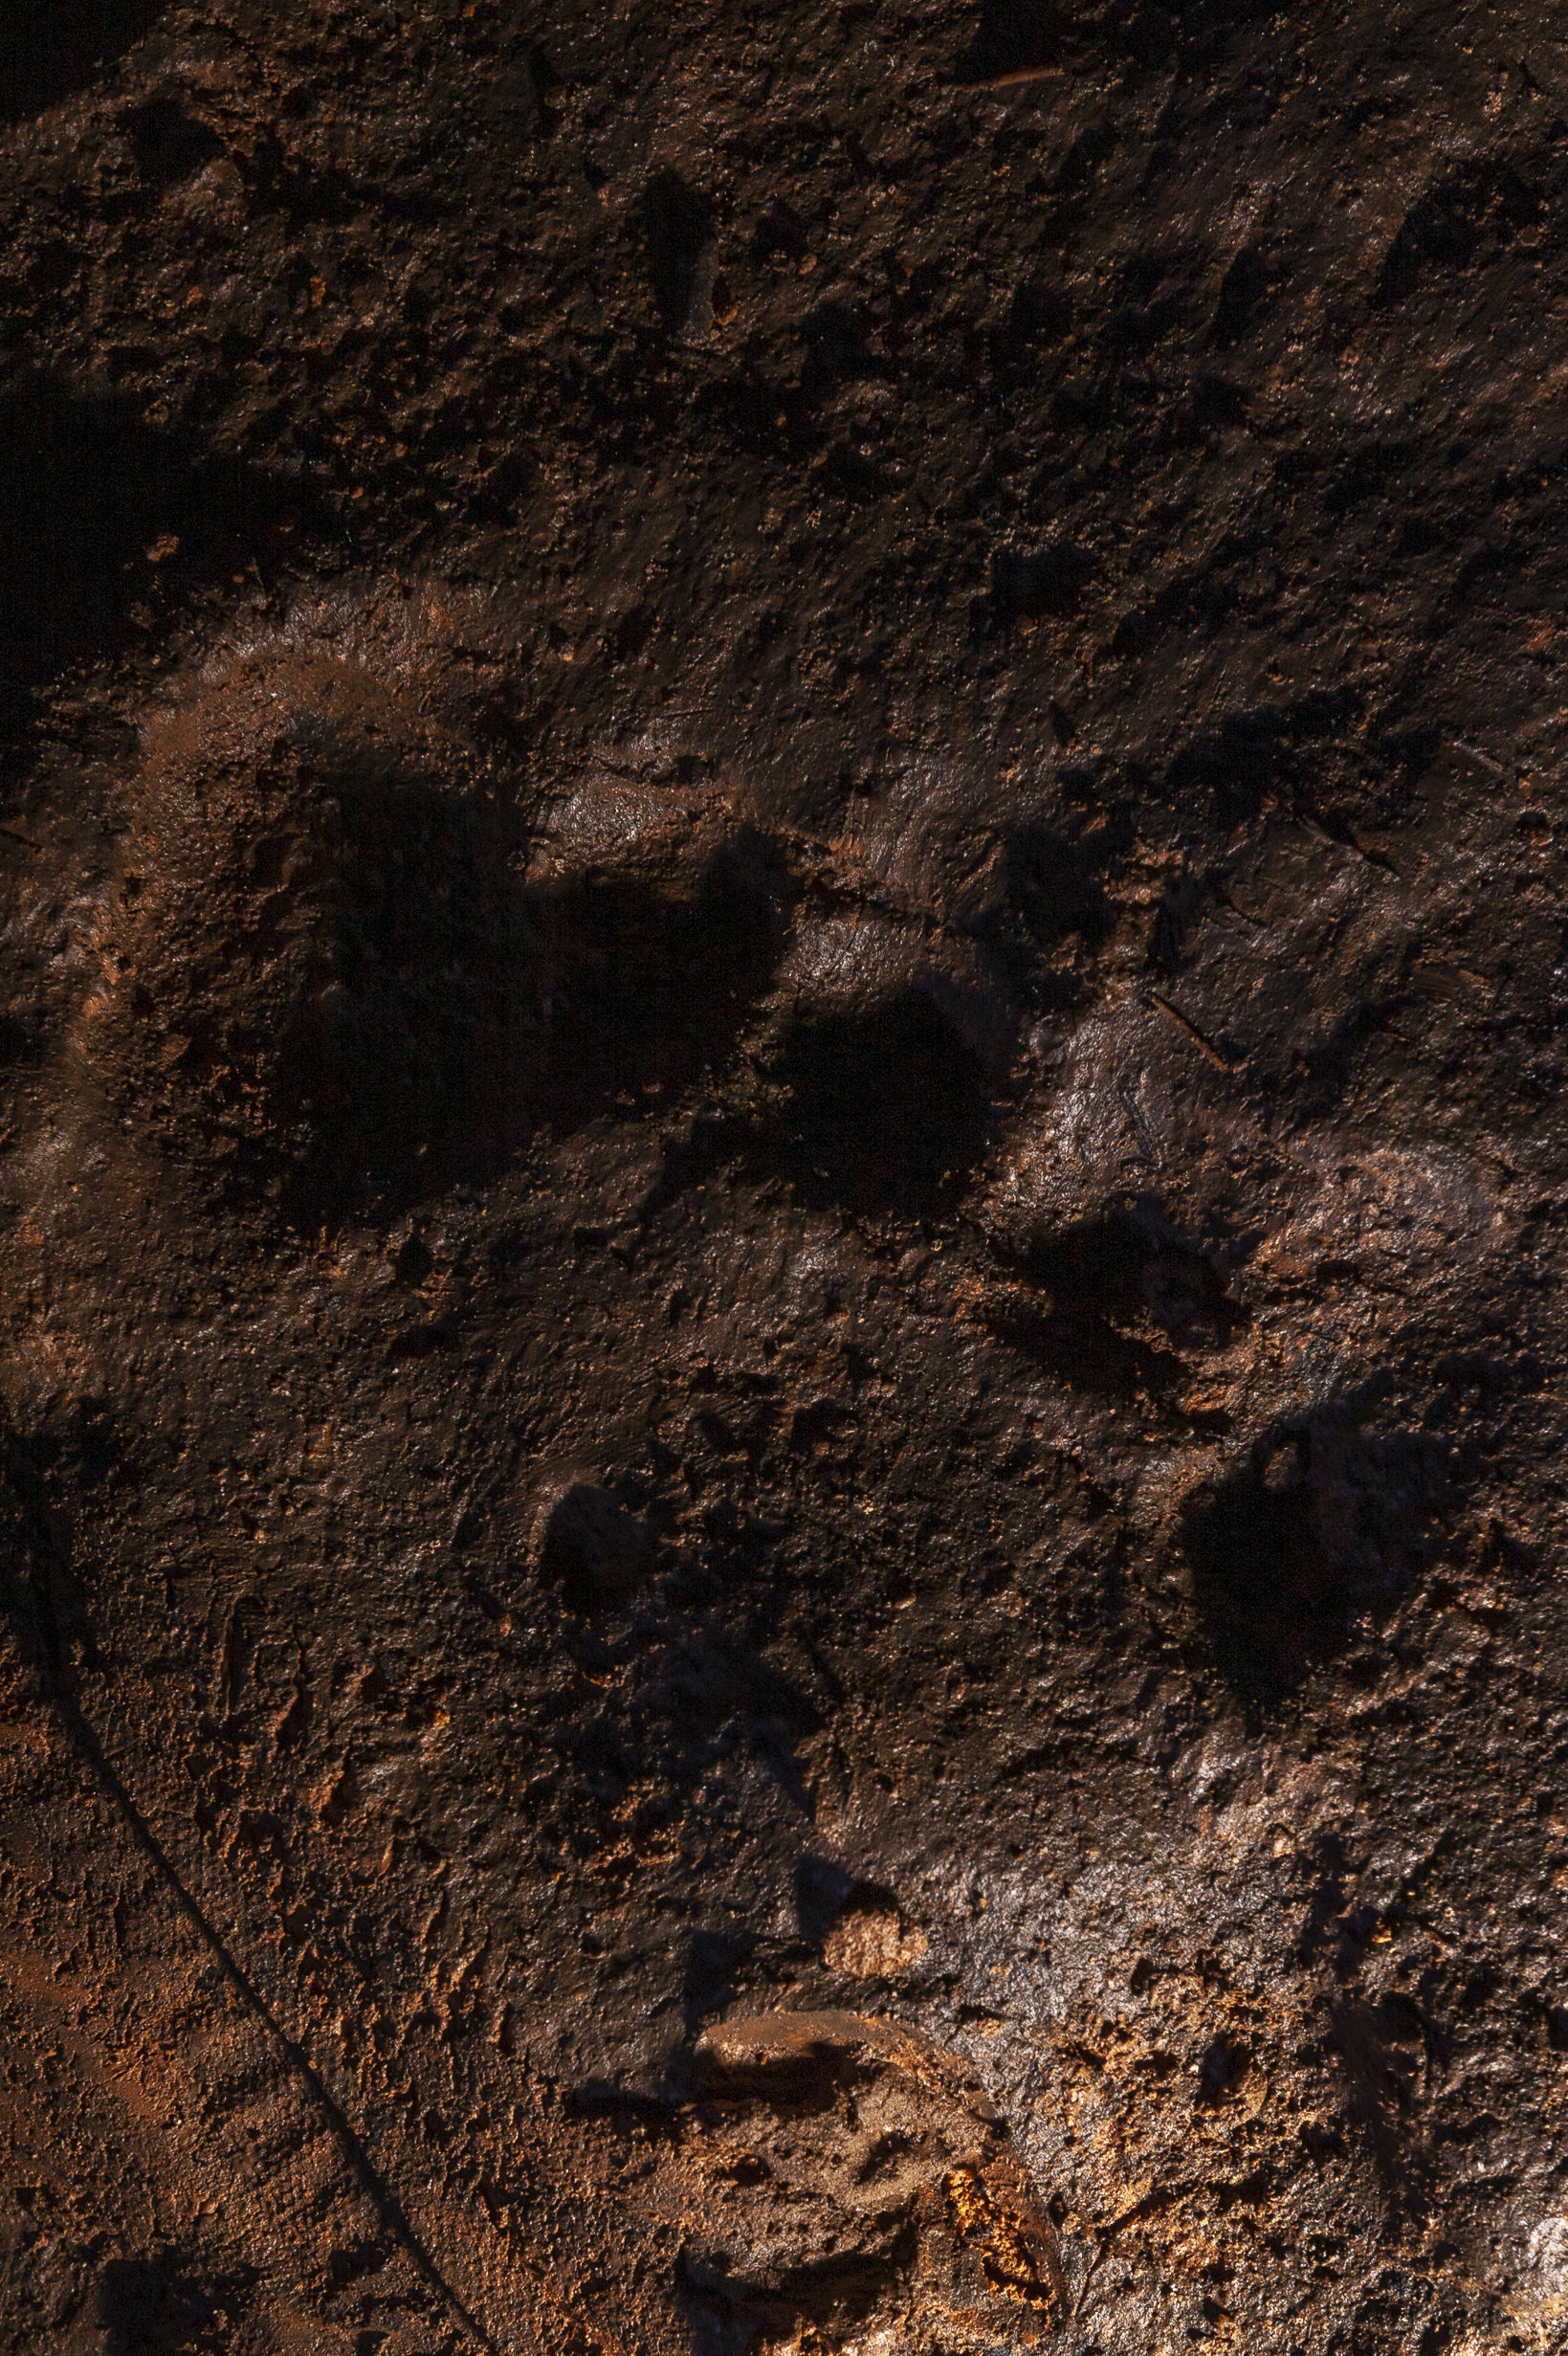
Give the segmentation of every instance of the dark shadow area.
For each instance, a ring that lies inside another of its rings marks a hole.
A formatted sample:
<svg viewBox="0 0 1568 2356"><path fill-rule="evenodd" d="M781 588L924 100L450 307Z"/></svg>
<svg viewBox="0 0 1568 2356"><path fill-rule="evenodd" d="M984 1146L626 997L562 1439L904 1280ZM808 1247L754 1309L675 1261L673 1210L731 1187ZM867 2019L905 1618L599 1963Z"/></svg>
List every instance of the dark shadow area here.
<svg viewBox="0 0 1568 2356"><path fill-rule="evenodd" d="M796 1912L801 1935L814 1946L820 1946L860 1885L854 1878L831 1861L807 1856L799 1860L795 1873Z"/></svg>
<svg viewBox="0 0 1568 2356"><path fill-rule="evenodd" d="M1210 325L1209 340L1214 348L1228 349L1251 335L1264 320L1286 274L1283 259L1277 252L1265 252L1249 244L1238 250L1222 279Z"/></svg>
<svg viewBox="0 0 1568 2356"><path fill-rule="evenodd" d="M970 928L991 972L1003 983L1016 1006L1039 1012L1063 1012L1080 999L1084 985L1074 970L1077 960L1061 960L1054 954L1072 939L1095 948L1108 937L1113 920L1104 883L1105 866L1126 847L1127 837L1121 813L1115 813L1089 843L1071 832L1026 825L1009 832L1005 849L1005 890ZM1071 722L1053 704L1049 717L1059 744L1071 741Z"/></svg>
<svg viewBox="0 0 1568 2356"><path fill-rule="evenodd" d="M993 349L999 363L1033 364L1040 351L1056 345L1071 331L1075 317L1072 300L1066 288L1045 279L1027 279L1021 283L1013 295L1005 322L993 332Z"/></svg>
<svg viewBox="0 0 1568 2356"><path fill-rule="evenodd" d="M1419 2199L1428 2169L1421 2150L1420 2100L1428 2063L1446 2061L1446 2042L1412 1996L1396 1991L1376 2002L1347 1997L1336 2003L1329 2015L1329 2037L1342 2066L1349 2117L1366 2135L1380 2175L1408 2202Z"/></svg>
<svg viewBox="0 0 1568 2356"><path fill-rule="evenodd" d="M794 209L782 199L776 199L762 215L753 233L750 249L753 259L761 267L780 266L792 268L798 265L809 247L809 237L806 225Z"/></svg>
<svg viewBox="0 0 1568 2356"><path fill-rule="evenodd" d="M1339 689L1311 695L1288 705L1261 705L1227 714L1212 732L1184 745L1170 761L1163 782L1164 798L1173 809L1207 809L1218 823L1228 826L1256 816L1269 799L1278 799L1290 810L1301 806L1314 811L1317 775L1311 759L1311 749L1339 735L1355 718L1355 691Z"/></svg>
<svg viewBox="0 0 1568 2356"><path fill-rule="evenodd" d="M1419 455L1419 444L1410 436L1394 436L1369 440L1354 450L1324 490L1324 513L1336 520L1355 512L1370 501L1399 495L1401 478L1408 473Z"/></svg>
<svg viewBox="0 0 1568 2356"><path fill-rule="evenodd" d="M147 2257L114 2259L104 2266L98 2281L97 2320L105 2336L101 2356L217 2356L230 2343L230 2327L249 2283L238 2277L205 2284L184 2269L176 2253L166 2251Z"/></svg>
<svg viewBox="0 0 1568 2356"><path fill-rule="evenodd" d="M0 122L26 120L56 105L89 82L149 33L162 12L164 0L5 0L0 7Z"/></svg>
<svg viewBox="0 0 1568 2356"><path fill-rule="evenodd" d="M1231 2036L1222 2035L1211 2040L1204 2050L1198 2064L1196 2100L1200 2108L1216 2108L1233 2099L1248 2076L1251 2065L1251 2058L1246 2044Z"/></svg>
<svg viewBox="0 0 1568 2356"><path fill-rule="evenodd" d="M157 185L169 186L192 175L206 164L226 151L224 142L213 129L189 112L176 94L163 92L137 109L128 125L132 149L144 175Z"/></svg>
<svg viewBox="0 0 1568 2356"><path fill-rule="evenodd" d="M368 672L319 656L260 656L221 683L150 750L113 913L115 980L81 1028L87 1062L125 1114L224 1188L276 1203L290 1221L310 1231L356 1210L388 1212L496 1175L542 1125L563 1134L599 1116L661 1112L721 1063L773 973L783 938L782 891L764 842L744 833L722 840L693 874L678 841L665 868L588 867L563 885L532 889L518 880L526 851L517 811L461 743L429 736ZM440 1324L413 1326L396 1346L406 1356L437 1348L449 1338ZM584 1609L598 1578L585 1570L572 1589Z"/></svg>
<svg viewBox="0 0 1568 2356"><path fill-rule="evenodd" d="M131 404L116 396L79 393L35 372L0 390L0 745L11 741L27 726L34 692L72 662L119 655L152 632L159 617L191 590L241 571L254 558L269 576L296 529L307 530L314 520L303 493L232 456L215 456L193 436L158 433L142 422Z"/></svg>
<svg viewBox="0 0 1568 2356"><path fill-rule="evenodd" d="M737 1994L740 1968L761 1942L755 1933L735 1934L697 1929L692 1934L682 1988L685 2033L688 2039L696 2037L707 2018L722 2013Z"/></svg>
<svg viewBox="0 0 1568 2356"><path fill-rule="evenodd" d="M1067 7L1054 0L981 0L973 36L955 60L955 78L961 85L1004 87L1084 66L1116 64L1137 69L1159 66L1179 45L1190 55L1204 56L1229 33L1271 12L1264 0L1090 0L1088 5Z"/></svg>
<svg viewBox="0 0 1568 2356"><path fill-rule="evenodd" d="M75 1565L70 1528L53 1501L65 1484L91 1493L117 1454L111 1424L99 1409L85 1417L78 1409L62 1434L31 1436L25 1444L7 1421L0 1421L0 1615L47 1695L71 1687L77 1664L99 1667L87 1610Z"/></svg>
<svg viewBox="0 0 1568 2356"><path fill-rule="evenodd" d="M1131 1211L1116 1207L1049 1236L1033 1240L1014 1260L1019 1272L1049 1294L1058 1313L1071 1319L1134 1313L1142 1302L1145 1274L1159 1246L1154 1232Z"/></svg>
<svg viewBox="0 0 1568 2356"><path fill-rule="evenodd" d="M821 1715L809 1697L737 1634L711 1623L682 1638L672 1634L667 1650L656 1658L655 1673L639 1698L639 1716L662 1721L672 1749L669 1772L684 1787L709 1764L716 1742L738 1742L750 1751L802 1814L810 1817L814 1806L796 1756L796 1745L821 1727Z"/></svg>
<svg viewBox="0 0 1568 2356"><path fill-rule="evenodd" d="M1188 1376L1188 1362L1168 1345L1175 1338L1203 1347L1221 1344L1245 1322L1245 1311L1229 1297L1210 1259L1150 1206L1118 1206L1015 1252L999 1243L998 1253L1020 1281L986 1295L982 1311L989 1329L1071 1386L1128 1397L1141 1391L1157 1394Z"/></svg>
<svg viewBox="0 0 1568 2356"><path fill-rule="evenodd" d="M1386 1608L1423 1560L1442 1509L1449 1477L1443 1444L1417 1433L1365 1433L1355 1403L1334 1405L1258 1442L1241 1468L1188 1505L1180 1541L1191 1576L1193 1601L1208 1646L1223 1674L1244 1700L1266 1707L1295 1689L1314 1669L1346 1648L1358 1616Z"/></svg>
<svg viewBox="0 0 1568 2356"><path fill-rule="evenodd" d="M649 1524L602 1484L574 1482L550 1506L539 1537L537 1556L539 1577L558 1590L567 1610L577 1614L627 1603L647 1581L655 1560L655 1541Z"/></svg>
<svg viewBox="0 0 1568 2356"><path fill-rule="evenodd" d="M276 1112L291 1141L293 1167L283 1191L291 1217L310 1226L355 1198L397 1204L496 1172L525 1132L519 1075L531 1044L525 1011L513 995L522 944L518 913L496 884L505 872L504 825L492 806L420 781L382 780L361 798L326 778L331 816L319 834L332 920L281 1034ZM193 1040L193 1050L223 1057L225 1048Z"/></svg>
<svg viewBox="0 0 1568 2356"><path fill-rule="evenodd" d="M1106 1316L1093 1313L1060 1315L1048 1304L1018 1289L987 1293L981 1307L985 1325L995 1336L1072 1389L1081 1389L1127 1398L1141 1392L1156 1395L1188 1377L1188 1365L1178 1353L1118 1330Z"/></svg>
<svg viewBox="0 0 1568 2356"><path fill-rule="evenodd" d="M115 921L120 980L86 1033L91 1063L115 1098L171 1150L196 1157L221 1185L272 1197L296 1223L313 1228L357 1201L397 1205L497 1169L523 1134L526 1110L519 1076L537 1040L518 981L524 965L523 918L509 881L507 814L480 790L377 733L378 705L354 698L360 682L323 664L278 673L275 695L287 708L286 751L270 738L264 692L240 712L247 751L220 757L221 718L211 746L157 764L146 774L144 823L127 842Z"/></svg>
<svg viewBox="0 0 1568 2356"><path fill-rule="evenodd" d="M1537 224L1544 212L1543 200L1510 165L1497 159L1481 159L1462 165L1417 201L1407 213L1389 249L1380 276L1378 300L1386 305L1404 300L1428 280L1435 286L1505 250L1520 231Z"/></svg>
<svg viewBox="0 0 1568 2356"><path fill-rule="evenodd" d="M658 315L668 334L679 334L688 323L699 260L713 234L713 209L708 199L669 169L654 176L644 192L641 212L651 283Z"/></svg>
<svg viewBox="0 0 1568 2356"><path fill-rule="evenodd" d="M1070 611L1097 567L1093 552L1073 543L1059 540L1034 551L1000 550L993 561L991 594L999 619L1036 618Z"/></svg>
<svg viewBox="0 0 1568 2356"><path fill-rule="evenodd" d="M789 1180L800 1199L812 1207L857 1212L916 1214L936 1207L975 1164L985 1146L991 1098L981 1064L936 1004L922 990L913 989L886 1000L845 1011L802 1011L788 1026L765 1076L774 1093L773 1108L751 1127L746 1158Z"/></svg>
<svg viewBox="0 0 1568 2356"><path fill-rule="evenodd" d="M1071 47L1072 19L1052 0L982 0L975 36L955 62L956 78L961 83L983 85L1063 66Z"/></svg>
<svg viewBox="0 0 1568 2356"><path fill-rule="evenodd" d="M743 834L723 847L690 889L661 890L646 877L593 870L563 891L538 895L529 902L531 950L542 1001L538 1059L531 1084L537 1112L559 1127L571 1127L618 1100L623 1110L650 1110L678 1094L727 1055L743 1021L771 981L784 938L777 888L762 840Z"/></svg>

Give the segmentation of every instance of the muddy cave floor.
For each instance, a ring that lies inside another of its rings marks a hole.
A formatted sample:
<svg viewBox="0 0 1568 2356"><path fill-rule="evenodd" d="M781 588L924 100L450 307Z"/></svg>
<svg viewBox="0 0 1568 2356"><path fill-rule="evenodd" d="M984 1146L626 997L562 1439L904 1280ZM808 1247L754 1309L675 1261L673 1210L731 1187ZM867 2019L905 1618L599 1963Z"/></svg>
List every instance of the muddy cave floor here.
<svg viewBox="0 0 1568 2356"><path fill-rule="evenodd" d="M1568 2334L1568 1614L1564 1599L1564 598L1568 584L1568 15L1557 5L694 1L9 2L0 30L0 2346L20 2356L445 2356L448 2351L961 2356L967 2350L1547 2351Z"/></svg>

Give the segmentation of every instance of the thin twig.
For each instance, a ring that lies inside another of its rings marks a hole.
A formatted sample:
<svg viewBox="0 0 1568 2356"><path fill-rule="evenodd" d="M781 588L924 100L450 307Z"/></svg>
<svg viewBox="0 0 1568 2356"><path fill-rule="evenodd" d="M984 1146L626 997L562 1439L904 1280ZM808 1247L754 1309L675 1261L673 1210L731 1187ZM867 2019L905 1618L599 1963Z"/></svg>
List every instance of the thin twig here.
<svg viewBox="0 0 1568 2356"><path fill-rule="evenodd" d="M996 91L1021 86L1047 78L1065 78L1066 68L1059 65L1038 65L1013 69L999 75L964 83L962 87L972 90Z"/></svg>
<svg viewBox="0 0 1568 2356"><path fill-rule="evenodd" d="M1093 2229L1096 2234L1097 2249L1081 2283L1069 2320L1075 2323L1081 2311L1090 2284L1117 2234L1124 2226L1137 2220L1159 2203L1159 2195L1145 2195L1106 2225Z"/></svg>
<svg viewBox="0 0 1568 2356"><path fill-rule="evenodd" d="M1462 740L1450 740L1452 746L1475 761L1481 766L1500 778L1509 779L1517 774L1479 748Z"/></svg>
<svg viewBox="0 0 1568 2356"><path fill-rule="evenodd" d="M1077 2292L1069 2320L1072 2324L1079 2320L1089 2288L1110 2246L1110 2239L1108 2234L1100 2240Z"/></svg>
<svg viewBox="0 0 1568 2356"><path fill-rule="evenodd" d="M1238 1067L1237 1061L1226 1056L1199 1027L1158 992L1149 991L1150 1002L1157 1007L1183 1032L1199 1049L1201 1053L1218 1068L1232 1074Z"/></svg>

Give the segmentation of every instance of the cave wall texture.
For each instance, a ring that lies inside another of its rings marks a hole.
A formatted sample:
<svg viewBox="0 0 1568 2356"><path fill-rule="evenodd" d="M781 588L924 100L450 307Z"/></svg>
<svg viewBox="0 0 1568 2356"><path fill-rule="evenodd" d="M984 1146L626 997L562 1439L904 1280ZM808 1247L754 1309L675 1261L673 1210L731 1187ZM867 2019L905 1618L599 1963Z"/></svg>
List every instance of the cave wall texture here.
<svg viewBox="0 0 1568 2356"><path fill-rule="evenodd" d="M1548 2356L1568 2333L1568 1593L1564 1587L1568 708L1568 11L1559 0L8 0L0 15L0 2346L8 2356L1172 2356L1204 2344L1275 2356Z"/></svg>

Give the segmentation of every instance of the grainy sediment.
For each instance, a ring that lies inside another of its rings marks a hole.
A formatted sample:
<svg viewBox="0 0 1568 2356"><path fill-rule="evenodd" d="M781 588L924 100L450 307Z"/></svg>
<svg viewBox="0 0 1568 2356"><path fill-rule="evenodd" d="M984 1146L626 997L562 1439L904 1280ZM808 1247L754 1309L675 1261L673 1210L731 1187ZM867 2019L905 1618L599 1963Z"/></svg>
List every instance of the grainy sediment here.
<svg viewBox="0 0 1568 2356"><path fill-rule="evenodd" d="M1568 2323L1568 1595L1564 1589L1564 604L1568 553L1568 18L1559 7L888 0L514 5L512 0L60 0L0 26L0 2347L10 2356L740 2355L1268 2348L1273 2356L1546 2354ZM753 2087L704 2078L715 2032L783 2011L882 2022Z"/></svg>

